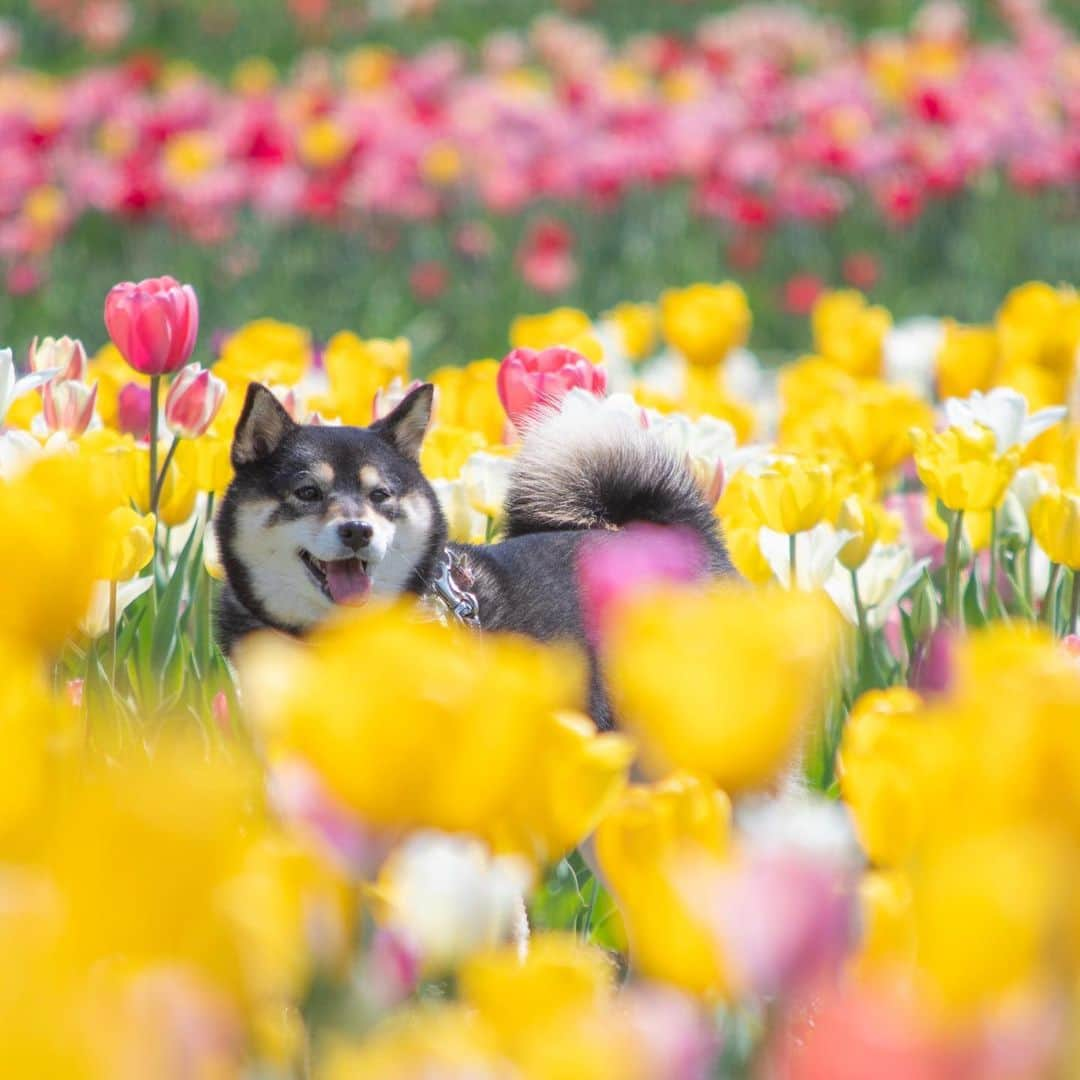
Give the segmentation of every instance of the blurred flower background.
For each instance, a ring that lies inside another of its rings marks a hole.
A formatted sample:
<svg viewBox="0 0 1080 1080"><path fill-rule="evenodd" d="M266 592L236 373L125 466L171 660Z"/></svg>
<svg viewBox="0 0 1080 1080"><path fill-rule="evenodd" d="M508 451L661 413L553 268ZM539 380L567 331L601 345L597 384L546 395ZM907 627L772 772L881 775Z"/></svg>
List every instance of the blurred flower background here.
<svg viewBox="0 0 1080 1080"><path fill-rule="evenodd" d="M899 317L933 314L984 322L1007 289L1030 278L1068 279L1077 248L1077 16L1071 4L1023 0L738 5L722 11L695 1L577 0L557 8L532 0L486 5L457 0L304 0L258 3L241 0L15 0L0 24L0 320L8 342L23 348L41 326L58 322L84 339L97 330L96 296L120 279L153 276L163 264L198 288L209 327L228 329L267 313L310 327L323 340L343 324L413 342L418 370L500 352L510 315L561 302L596 311L695 281L738 276L755 308L754 347L777 360L801 348L799 320L822 290L846 284L869 292Z"/></svg>
<svg viewBox="0 0 1080 1080"><path fill-rule="evenodd" d="M61 1078L582 1078L1058 1078L1080 1070L1080 410L1080 15L1036 0L773 4L423 0L17 0L0 15L0 946L0 1056L6 1075ZM364 424L387 414L419 378L435 386L433 418L419 457L459 542L497 539L520 431L540 404L635 424L685 465L722 526L740 581L704 582L701 545L681 531L639 524L584 546L577 569L586 619L621 725L600 733L587 715L587 668L578 650L441 625L407 605L350 609L304 640L256 636L228 665L213 640L212 609L223 575L211 525L233 469L229 446L249 382L262 381L298 422Z"/></svg>

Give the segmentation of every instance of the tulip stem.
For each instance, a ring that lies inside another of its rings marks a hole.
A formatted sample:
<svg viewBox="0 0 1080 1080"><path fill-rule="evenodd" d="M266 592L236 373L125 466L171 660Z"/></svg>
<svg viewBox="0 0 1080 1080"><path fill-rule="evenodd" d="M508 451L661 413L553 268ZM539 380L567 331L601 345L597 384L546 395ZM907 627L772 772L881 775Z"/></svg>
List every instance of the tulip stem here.
<svg viewBox="0 0 1080 1080"><path fill-rule="evenodd" d="M110 680L114 691L117 686L117 582L109 581L109 630L112 640L112 674Z"/></svg>
<svg viewBox="0 0 1080 1080"><path fill-rule="evenodd" d="M163 490L166 477L177 447L181 437L175 436L167 452L153 490L151 510L156 515L161 495Z"/></svg>
<svg viewBox="0 0 1080 1080"><path fill-rule="evenodd" d="M1069 634L1077 634L1078 617L1080 617L1080 570L1074 569L1072 572L1072 582L1069 623Z"/></svg>
<svg viewBox="0 0 1080 1080"><path fill-rule="evenodd" d="M797 534L791 533L789 537L790 584L790 588L794 589L798 587L797 574Z"/></svg>
<svg viewBox="0 0 1080 1080"><path fill-rule="evenodd" d="M988 610L993 614L997 614L1000 603L995 604L994 601L998 600L998 558L997 529L998 521L996 508L990 510L990 575L988 585Z"/></svg>
<svg viewBox="0 0 1080 1080"><path fill-rule="evenodd" d="M1056 596L1058 583L1062 568L1062 564L1054 562L1051 566L1048 584L1043 602L1042 617L1043 621L1050 627L1052 631L1056 632Z"/></svg>
<svg viewBox="0 0 1080 1080"><path fill-rule="evenodd" d="M946 615L953 624L958 620L960 609L960 578L959 567L960 541L963 534L963 511L959 510L954 512L949 524L946 552Z"/></svg>
<svg viewBox="0 0 1080 1080"><path fill-rule="evenodd" d="M149 512L156 514L157 508L157 449L159 418L159 397L160 375L150 375L149 456L149 485L148 494L150 502Z"/></svg>

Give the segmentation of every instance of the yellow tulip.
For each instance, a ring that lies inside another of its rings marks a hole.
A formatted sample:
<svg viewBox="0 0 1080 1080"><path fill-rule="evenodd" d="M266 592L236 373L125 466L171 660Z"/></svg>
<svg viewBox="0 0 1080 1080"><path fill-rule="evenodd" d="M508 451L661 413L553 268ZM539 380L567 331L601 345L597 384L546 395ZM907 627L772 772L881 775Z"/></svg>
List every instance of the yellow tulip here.
<svg viewBox="0 0 1080 1080"><path fill-rule="evenodd" d="M605 665L617 713L626 728L640 737L643 760L656 775L679 767L703 773L730 792L767 786L791 760L807 727L820 713L831 687L830 667L841 643L841 617L824 595L774 589L750 590L728 584L705 590L669 590L630 603L612 634Z"/></svg>
<svg viewBox="0 0 1080 1080"><path fill-rule="evenodd" d="M734 429L739 443L744 443L753 438L757 424L753 409L734 398L723 383L721 372L714 368L690 367L687 372L684 411L692 418L708 415L729 422Z"/></svg>
<svg viewBox="0 0 1080 1080"><path fill-rule="evenodd" d="M922 754L929 752L925 722L920 716L921 700L917 694L905 688L896 688L886 691L873 691L863 695L855 704L846 723L837 766L843 798L851 810L861 844L871 862L878 866L896 866L909 853L924 822L920 794Z"/></svg>
<svg viewBox="0 0 1080 1080"><path fill-rule="evenodd" d="M608 956L600 949L586 945L570 934L544 933L533 939L524 959L515 945L507 946L471 957L462 968L459 977L462 997L493 1027L512 1050L532 1031L606 1001L614 995L615 970Z"/></svg>
<svg viewBox="0 0 1080 1080"><path fill-rule="evenodd" d="M1077 350L1080 346L1080 296L1072 289L1064 288L1056 289L1042 282L1030 282L1015 289L1008 294L997 313L996 326L1003 364L1010 369L1025 366L1036 366L1061 375L1069 376L1074 372Z"/></svg>
<svg viewBox="0 0 1080 1080"><path fill-rule="evenodd" d="M261 96L271 90L278 81L278 72L274 64L265 56L252 56L241 61L233 68L230 78L230 84L237 93L244 96Z"/></svg>
<svg viewBox="0 0 1080 1080"><path fill-rule="evenodd" d="M717 284L698 283L684 288L664 291L660 299L660 319L664 338L692 365L708 367L719 365L732 350L744 344L750 332L752 316L745 292L733 281Z"/></svg>
<svg viewBox="0 0 1080 1080"><path fill-rule="evenodd" d="M116 507L105 521L104 546L95 569L95 577L113 582L126 581L133 577L151 561L154 551L155 519L153 514L140 515L128 507Z"/></svg>
<svg viewBox="0 0 1080 1080"><path fill-rule="evenodd" d="M558 345L566 345L591 333L592 325L589 316L581 310L568 307L559 307L549 312L532 315L520 315L514 318L511 324L509 337L512 348L524 347L539 350Z"/></svg>
<svg viewBox="0 0 1080 1080"><path fill-rule="evenodd" d="M992 326L967 326L947 319L943 339L937 355L937 393L941 399L951 397L966 398L975 390L986 391L992 386L999 360L997 334Z"/></svg>
<svg viewBox="0 0 1080 1080"><path fill-rule="evenodd" d="M274 384L295 385L307 370L312 358L312 345L309 333L299 327L271 319L259 319L247 324L229 336L213 369L214 375L241 389L252 381Z"/></svg>
<svg viewBox="0 0 1080 1080"><path fill-rule="evenodd" d="M869 464L882 485L887 485L895 471L911 453L911 428L932 428L933 414L929 405L907 388L888 384L876 379L854 381L840 393L821 396L798 412L786 414L782 426L782 445L830 456L839 456L855 465Z"/></svg>
<svg viewBox="0 0 1080 1080"><path fill-rule="evenodd" d="M1037 500L1030 512L1030 524L1035 538L1052 562L1060 564L1074 571L1080 570L1080 492L1058 490L1046 494Z"/></svg>
<svg viewBox="0 0 1080 1080"><path fill-rule="evenodd" d="M859 888L859 899L862 916L863 933L861 944L855 959L856 970L861 977L871 979L876 976L896 977L900 968L910 969L915 956L915 935L910 881L902 871L871 871L864 875Z"/></svg>
<svg viewBox="0 0 1080 1080"><path fill-rule="evenodd" d="M169 528L187 523L194 511L197 494L196 477L191 450L182 450L185 442L181 442L176 455L170 463L161 486L158 504L158 519L161 524ZM148 513L150 509L149 486L149 448L139 445L129 454L128 469L128 490L130 498L141 512ZM163 459L163 453L159 453L159 464Z"/></svg>
<svg viewBox="0 0 1080 1080"><path fill-rule="evenodd" d="M988 511L1000 505L1019 464L1020 450L1015 446L1003 454L997 454L994 433L985 427L973 432L958 428L950 428L940 433L930 433L919 430L912 431L918 475L928 490L952 511Z"/></svg>
<svg viewBox="0 0 1080 1080"><path fill-rule="evenodd" d="M936 846L920 860L912 877L912 886L917 966L944 1008L951 1014L970 1015L983 1006L1038 982L1047 968L1047 960L1061 931L1060 906L1065 897L1063 852L1045 832L1017 827Z"/></svg>
<svg viewBox="0 0 1080 1080"><path fill-rule="evenodd" d="M538 865L551 864L590 834L623 792L634 755L633 741L616 733L600 734L586 715L564 712L551 714L543 723L542 744L549 749L537 758L532 775L516 791L503 813L484 830L496 852L521 852Z"/></svg>
<svg viewBox="0 0 1080 1080"><path fill-rule="evenodd" d="M325 116L313 120L303 126L299 134L297 149L300 157L308 165L317 168L329 168L341 162L349 152L353 142L352 138L339 121L331 116Z"/></svg>
<svg viewBox="0 0 1080 1080"><path fill-rule="evenodd" d="M656 346L658 317L656 306L648 303L620 303L607 314L618 330L624 351L631 360L640 361L651 355Z"/></svg>
<svg viewBox="0 0 1080 1080"><path fill-rule="evenodd" d="M304 647L285 640L254 641L238 661L250 711L275 752L299 756L316 768L332 792L371 826L393 829L424 826L485 836L498 831L501 817L514 806L515 837L525 847L535 827L537 849L564 832L566 820L537 798L524 800L522 790L537 782L537 762L543 753L553 711L581 707L584 688L584 666L577 654L498 634L477 635L463 628L418 621L410 607L371 607L318 631ZM528 822L521 816L526 800L537 818Z"/></svg>
<svg viewBox="0 0 1080 1080"><path fill-rule="evenodd" d="M847 570L857 570L868 558L871 550L882 534L885 512L883 507L851 495L844 500L836 517L835 524L838 530L854 533L853 538L847 542L837 555L840 562Z"/></svg>
<svg viewBox="0 0 1080 1080"><path fill-rule="evenodd" d="M481 434L488 445L501 443L506 425L506 415L498 396L496 381L499 363L491 358L472 362L462 367L444 367L434 372L428 377L437 390L435 420L437 424L471 429Z"/></svg>
<svg viewBox="0 0 1080 1080"><path fill-rule="evenodd" d="M596 852L604 876L618 902L625 921L634 966L647 977L668 981L695 993L721 992L728 988L724 960L710 931L691 914L678 884L681 873L693 871L695 864L722 859L728 853L731 809L729 799L709 783L688 774L678 774L654 785L632 787L596 832Z"/></svg>
<svg viewBox="0 0 1080 1080"><path fill-rule="evenodd" d="M485 449L486 445L482 434L467 428L448 427L440 424L433 427L428 433L421 448L420 459L421 471L430 479L454 479L460 474L463 467L472 454Z"/></svg>
<svg viewBox="0 0 1080 1080"><path fill-rule="evenodd" d="M376 390L386 389L395 378L408 382L411 348L407 339L362 339L347 330L334 335L327 344L324 359L325 368L331 389L331 400L335 411L346 424L368 425L372 422Z"/></svg>
<svg viewBox="0 0 1080 1080"><path fill-rule="evenodd" d="M772 462L766 470L756 475L747 492L749 504L762 525L779 532L793 534L809 530L821 522L827 514L832 493L832 471L828 466L808 459L791 457L781 457Z"/></svg>
<svg viewBox="0 0 1080 1080"><path fill-rule="evenodd" d="M91 460L81 455L58 455L38 461L12 481L0 481L0 642L20 642L27 649L39 649L50 652L60 647L75 629L90 604L92 586L103 549L105 522L112 505L105 499Z"/></svg>
<svg viewBox="0 0 1080 1080"><path fill-rule="evenodd" d="M824 294L815 304L812 314L812 323L815 345L818 353L851 375L863 377L880 375L882 370L884 339L892 324L891 314L881 306L869 306L862 294L853 290L841 290Z"/></svg>
<svg viewBox="0 0 1080 1080"><path fill-rule="evenodd" d="M451 142L440 142L430 147L424 154L420 162L420 174L430 183L436 186L448 186L458 181L463 171L463 163L461 153Z"/></svg>

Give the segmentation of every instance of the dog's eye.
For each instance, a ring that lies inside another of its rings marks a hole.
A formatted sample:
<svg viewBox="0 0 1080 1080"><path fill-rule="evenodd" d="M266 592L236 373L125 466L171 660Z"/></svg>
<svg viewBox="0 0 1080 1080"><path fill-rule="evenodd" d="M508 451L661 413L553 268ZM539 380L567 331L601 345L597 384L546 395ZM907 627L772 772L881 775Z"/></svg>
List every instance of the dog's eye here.
<svg viewBox="0 0 1080 1080"><path fill-rule="evenodd" d="M319 501L322 497L322 492L319 487L311 484L307 484L295 489L294 496L301 501L306 502L312 502Z"/></svg>
<svg viewBox="0 0 1080 1080"><path fill-rule="evenodd" d="M391 498L391 493L388 489L381 487L373 489L369 495L370 501L374 504L379 504L384 502Z"/></svg>

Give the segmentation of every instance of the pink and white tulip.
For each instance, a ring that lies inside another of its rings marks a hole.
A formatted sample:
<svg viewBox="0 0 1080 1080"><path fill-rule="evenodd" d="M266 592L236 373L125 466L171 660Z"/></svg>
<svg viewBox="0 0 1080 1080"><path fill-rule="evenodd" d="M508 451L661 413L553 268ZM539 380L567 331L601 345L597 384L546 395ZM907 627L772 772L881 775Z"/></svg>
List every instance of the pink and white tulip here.
<svg viewBox="0 0 1080 1080"><path fill-rule="evenodd" d="M165 421L170 431L178 438L196 438L204 434L212 423L221 407L227 392L226 383L199 365L195 364L183 368L170 386L165 404Z"/></svg>
<svg viewBox="0 0 1080 1080"><path fill-rule="evenodd" d="M42 389L43 407L45 422L50 433L62 432L70 437L78 436L85 432L93 417L97 393L97 383L91 386L72 380L47 382Z"/></svg>

